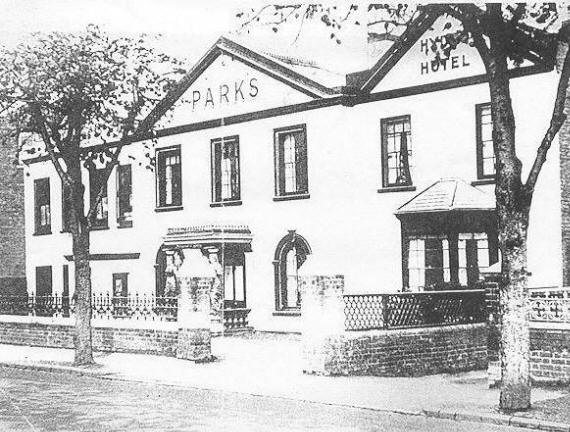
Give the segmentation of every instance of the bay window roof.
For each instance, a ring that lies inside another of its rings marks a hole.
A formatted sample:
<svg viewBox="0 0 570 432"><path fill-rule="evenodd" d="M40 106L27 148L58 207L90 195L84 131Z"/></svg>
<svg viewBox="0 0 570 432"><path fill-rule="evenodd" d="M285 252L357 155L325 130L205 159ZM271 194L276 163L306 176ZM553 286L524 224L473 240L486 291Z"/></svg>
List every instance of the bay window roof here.
<svg viewBox="0 0 570 432"><path fill-rule="evenodd" d="M422 191L410 200L401 206L395 213L397 215L426 213L461 211L494 211L496 206L494 195L483 191L458 178L449 178L445 179L441 179Z"/></svg>

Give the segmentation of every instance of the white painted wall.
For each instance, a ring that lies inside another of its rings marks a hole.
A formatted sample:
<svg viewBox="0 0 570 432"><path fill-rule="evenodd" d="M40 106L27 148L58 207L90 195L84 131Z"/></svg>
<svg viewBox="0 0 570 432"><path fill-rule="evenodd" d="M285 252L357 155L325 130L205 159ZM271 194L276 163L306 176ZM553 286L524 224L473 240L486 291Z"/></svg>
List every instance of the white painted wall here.
<svg viewBox="0 0 570 432"><path fill-rule="evenodd" d="M299 329L299 318L274 316L274 278L272 261L278 241L292 228L308 240L313 252L306 264L313 272L345 275L347 293L366 293L394 291L401 288L401 260L400 225L394 214L395 210L441 177L460 177L469 182L476 179L475 105L489 101L487 84L466 87L362 104L354 107L336 106L161 138L158 147L181 144L184 210L155 213L155 174L144 168L143 144L134 144L125 149L121 163L133 163L133 228L118 229L116 225L115 200L115 175L111 176L108 187L110 229L91 233L91 253L141 253L137 260L92 262L92 279L94 292L106 292L112 289L112 272L129 272L129 290L150 293L155 289L154 265L157 251L168 228L213 223L247 224L253 233L252 252L246 255L248 305L252 310L250 322L258 329L289 331ZM53 265L54 291L61 291L63 256L71 253L71 235L61 232L61 184L49 162L31 164L25 182L28 287L34 290L35 266ZM561 279L560 200L557 141L555 142L538 184L531 220L529 261L533 285L559 284ZM512 80L512 90L517 126L518 150L526 169L529 165L547 124L557 78L553 72ZM310 199L274 202L273 129L306 123ZM381 183L380 119L405 114L411 116L415 192L378 193ZM231 135L239 135L242 206L211 208L210 140ZM260 79L259 96L272 98L213 108L207 114L188 111L188 106L174 113L175 125L305 101L307 96L292 92L275 79ZM34 236L33 179L51 177L52 235ZM231 62L224 65L215 63L212 77L196 83L200 88L251 73ZM494 186L482 186L491 193Z"/></svg>

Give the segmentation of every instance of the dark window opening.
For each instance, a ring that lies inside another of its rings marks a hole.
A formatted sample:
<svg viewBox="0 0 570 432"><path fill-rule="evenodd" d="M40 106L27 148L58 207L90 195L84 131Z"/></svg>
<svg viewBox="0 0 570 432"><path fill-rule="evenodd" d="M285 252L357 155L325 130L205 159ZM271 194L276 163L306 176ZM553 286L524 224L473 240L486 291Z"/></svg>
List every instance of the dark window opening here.
<svg viewBox="0 0 570 432"><path fill-rule="evenodd" d="M50 183L49 178L42 178L34 181L34 197L35 217L34 215L35 223L35 234L51 234L51 219L50 196Z"/></svg>
<svg viewBox="0 0 570 432"><path fill-rule="evenodd" d="M51 315L53 311L52 284L52 266L41 266L36 268L35 273L36 296L35 301L35 313L39 316L47 316Z"/></svg>
<svg viewBox="0 0 570 432"><path fill-rule="evenodd" d="M182 192L181 169L181 159L180 146L175 148L163 149L157 150L157 154L156 158L157 162L157 205L159 208L164 207L173 207L182 205Z"/></svg>
<svg viewBox="0 0 570 432"><path fill-rule="evenodd" d="M306 125L302 125L281 129L275 130L274 138L275 156L275 161L276 195L280 196L304 194L308 194L307 146L306 137Z"/></svg>
<svg viewBox="0 0 570 432"><path fill-rule="evenodd" d="M493 127L491 113L491 106L488 102L487 104L476 105L476 119L477 159L477 173L478 179L486 179L495 177L496 163L494 152L492 131L493 133Z"/></svg>
<svg viewBox="0 0 570 432"><path fill-rule="evenodd" d="M117 168L117 202L116 206L117 212L117 222L120 227L132 227L132 176L131 165L119 165Z"/></svg>
<svg viewBox="0 0 570 432"><path fill-rule="evenodd" d="M411 128L410 115L386 119L382 119L381 124L382 146L382 163L383 187L400 186L408 186L413 184L411 176L412 141L411 136Z"/></svg>
<svg viewBox="0 0 570 432"><path fill-rule="evenodd" d="M212 146L212 202L240 201L240 174L239 151L239 138L235 136L233 137L227 137L213 140L211 144Z"/></svg>
<svg viewBox="0 0 570 432"><path fill-rule="evenodd" d="M92 208L96 201L99 193L102 193L101 198L98 202L92 220L92 227L97 228L108 228L108 209L107 186L106 169L103 168L99 169L90 169L90 208Z"/></svg>

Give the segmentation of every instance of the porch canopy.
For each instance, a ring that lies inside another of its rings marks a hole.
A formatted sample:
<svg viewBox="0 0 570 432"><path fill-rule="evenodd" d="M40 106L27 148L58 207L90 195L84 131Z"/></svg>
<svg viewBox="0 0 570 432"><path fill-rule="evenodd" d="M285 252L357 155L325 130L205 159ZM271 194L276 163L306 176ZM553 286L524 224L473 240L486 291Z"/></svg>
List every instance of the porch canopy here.
<svg viewBox="0 0 570 432"><path fill-rule="evenodd" d="M169 228L167 234L163 239L163 247L168 248L201 248L209 246L225 244L240 245L244 252L251 252L251 247L252 235L250 230L247 225L217 224L207 224L194 226L174 228Z"/></svg>

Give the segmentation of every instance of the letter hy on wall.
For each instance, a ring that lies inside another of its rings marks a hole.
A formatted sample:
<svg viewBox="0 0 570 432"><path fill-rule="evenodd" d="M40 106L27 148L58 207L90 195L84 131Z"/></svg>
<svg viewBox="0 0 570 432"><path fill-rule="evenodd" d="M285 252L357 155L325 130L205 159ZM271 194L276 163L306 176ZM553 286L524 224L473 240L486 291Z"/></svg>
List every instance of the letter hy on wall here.
<svg viewBox="0 0 570 432"><path fill-rule="evenodd" d="M420 38L378 84L375 88L374 92L420 85L477 75L485 73L484 67L475 48L461 43L446 59L436 60L432 48L435 44L439 48L444 41L445 34L454 32L460 25L458 21L451 18L442 16L436 20L430 29L423 34ZM447 23L452 24L449 29L444 28Z"/></svg>

